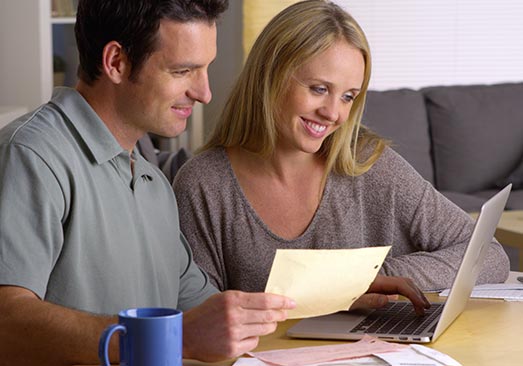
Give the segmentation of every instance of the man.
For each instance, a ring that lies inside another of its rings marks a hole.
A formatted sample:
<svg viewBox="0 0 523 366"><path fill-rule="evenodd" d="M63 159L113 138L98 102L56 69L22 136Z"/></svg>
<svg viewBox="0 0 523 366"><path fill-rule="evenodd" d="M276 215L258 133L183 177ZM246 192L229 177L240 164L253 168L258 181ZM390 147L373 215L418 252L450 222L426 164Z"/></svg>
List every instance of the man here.
<svg viewBox="0 0 523 366"><path fill-rule="evenodd" d="M294 305L293 300L277 295L231 291L220 293L209 284L207 276L196 266L178 225L176 202L169 183L158 169L145 161L135 148L136 141L147 131L170 138L182 132L195 102L209 103L211 97L206 70L216 55L216 18L227 8L228 0L80 0L77 16L76 35L80 58L79 81L75 89L57 88L50 102L7 126L0 133L0 365L45 365L96 364L98 339L105 326L118 321L114 314L124 308L146 306L176 307L184 311L183 357L211 361L238 356L256 346L259 336L271 333ZM405 293L420 308L424 302L417 291L404 282L385 283L378 280L371 288L376 291ZM117 363L117 341L113 338L110 358Z"/></svg>

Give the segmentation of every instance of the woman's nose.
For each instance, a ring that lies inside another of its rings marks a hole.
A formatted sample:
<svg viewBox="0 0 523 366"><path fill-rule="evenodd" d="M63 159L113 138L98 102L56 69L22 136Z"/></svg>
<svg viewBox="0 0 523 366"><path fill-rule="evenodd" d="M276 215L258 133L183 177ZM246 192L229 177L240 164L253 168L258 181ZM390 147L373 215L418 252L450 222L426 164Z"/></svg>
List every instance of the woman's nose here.
<svg viewBox="0 0 523 366"><path fill-rule="evenodd" d="M338 121L339 117L339 103L338 98L331 97L333 98L327 98L324 103L319 109L319 114L320 114L322 118L324 118L330 122L335 123Z"/></svg>

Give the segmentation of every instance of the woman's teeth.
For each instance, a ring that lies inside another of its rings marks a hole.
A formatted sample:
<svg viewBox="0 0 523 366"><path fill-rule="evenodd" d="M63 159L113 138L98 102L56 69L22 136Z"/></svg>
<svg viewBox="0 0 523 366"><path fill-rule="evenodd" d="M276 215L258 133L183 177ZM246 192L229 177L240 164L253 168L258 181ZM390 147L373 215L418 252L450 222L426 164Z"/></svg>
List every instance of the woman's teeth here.
<svg viewBox="0 0 523 366"><path fill-rule="evenodd" d="M318 124L310 121L305 121L307 125L315 131L318 132L323 132L327 127L323 125Z"/></svg>

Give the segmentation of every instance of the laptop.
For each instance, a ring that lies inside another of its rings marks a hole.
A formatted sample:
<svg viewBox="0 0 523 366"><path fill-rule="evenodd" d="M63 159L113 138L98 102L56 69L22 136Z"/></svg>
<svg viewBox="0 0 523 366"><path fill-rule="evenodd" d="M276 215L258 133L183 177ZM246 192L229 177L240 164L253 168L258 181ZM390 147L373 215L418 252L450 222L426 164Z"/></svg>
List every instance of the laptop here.
<svg viewBox="0 0 523 366"><path fill-rule="evenodd" d="M287 336L298 338L357 340L367 334L388 341L415 343L429 343L435 341L463 311L475 284L489 245L493 237L508 198L511 188L511 183L483 204L473 232L447 299L444 303L433 303L424 316L416 316L413 307L409 301L391 301L385 308L373 310L343 311L328 315L303 319L287 330Z"/></svg>

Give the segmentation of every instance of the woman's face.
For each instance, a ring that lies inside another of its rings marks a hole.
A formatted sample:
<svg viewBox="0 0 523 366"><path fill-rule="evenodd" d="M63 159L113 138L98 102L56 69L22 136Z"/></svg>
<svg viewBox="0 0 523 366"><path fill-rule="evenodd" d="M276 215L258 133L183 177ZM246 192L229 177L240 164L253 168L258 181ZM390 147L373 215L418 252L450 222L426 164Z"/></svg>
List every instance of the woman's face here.
<svg viewBox="0 0 523 366"><path fill-rule="evenodd" d="M283 98L277 120L278 138L278 149L282 151L299 151L307 153L317 153L326 137L334 132L343 123L347 120L352 106L353 100L360 91L364 78L365 63L361 51L353 47L343 40L339 40L322 53L314 57L299 68L292 77L288 88Z"/></svg>

